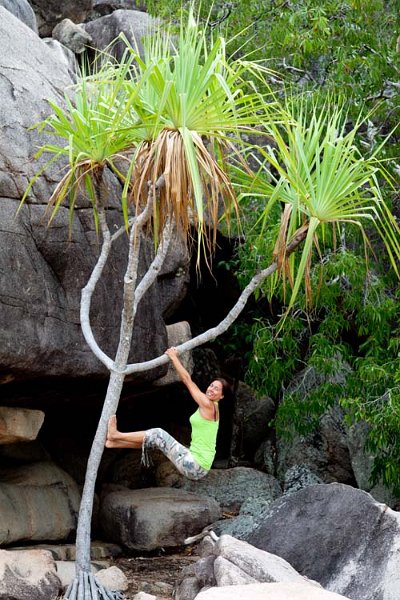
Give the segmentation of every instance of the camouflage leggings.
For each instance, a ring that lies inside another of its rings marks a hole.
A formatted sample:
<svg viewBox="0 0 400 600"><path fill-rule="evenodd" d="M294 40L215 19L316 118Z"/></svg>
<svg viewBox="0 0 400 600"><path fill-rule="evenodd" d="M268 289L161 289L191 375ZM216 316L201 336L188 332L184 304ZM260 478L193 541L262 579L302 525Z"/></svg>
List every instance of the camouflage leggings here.
<svg viewBox="0 0 400 600"><path fill-rule="evenodd" d="M192 480L197 480L203 478L209 471L200 466L194 458L188 448L179 443L169 434L164 430L160 428L153 428L146 431L142 447L142 463L146 466L150 466L150 460L147 451L150 449L158 449L170 460L181 474Z"/></svg>

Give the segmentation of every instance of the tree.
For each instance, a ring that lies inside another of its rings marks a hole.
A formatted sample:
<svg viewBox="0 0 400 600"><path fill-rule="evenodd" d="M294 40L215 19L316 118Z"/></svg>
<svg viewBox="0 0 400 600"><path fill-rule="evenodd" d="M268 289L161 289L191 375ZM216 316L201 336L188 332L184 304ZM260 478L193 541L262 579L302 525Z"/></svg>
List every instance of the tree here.
<svg viewBox="0 0 400 600"><path fill-rule="evenodd" d="M72 217L77 195L83 188L92 203L94 217L102 238L100 255L81 297L81 323L84 336L91 349L111 374L102 412L89 457L78 522L76 576L65 596L67 600L117 598L119 594L107 592L90 573L90 531L95 481L106 438L108 418L116 412L125 376L165 364L168 359L164 355L143 363L127 364L137 306L162 267L174 227L185 238L193 224L198 234L197 254L212 252L221 201L225 203L225 213L238 210L233 183L228 171L232 155L239 157L243 133L263 132L275 138L277 145L273 151L261 150L263 156L278 170L280 177L261 193L270 194L265 213L282 202L292 208L284 210L278 241L279 251L248 283L236 304L221 323L180 346L179 352L188 351L220 335L234 322L250 296L265 279L278 271L293 272L283 265L295 266L291 256L302 241L307 239L293 290L296 295L318 229L327 222L370 219L386 242L393 262L400 255L395 235L397 226L382 204L379 188L369 187L374 175L362 157L343 149L340 136L331 136L325 146L319 139L333 124L315 116L311 145L300 170L286 162L290 142L297 157L304 158L299 139L291 129L298 124L306 133L308 125L270 96L261 95L256 88L257 81L267 90L263 77L265 70L250 61L228 59L223 38L208 42L191 10L187 21L182 21L179 34L157 33L148 41L143 59L129 46L124 61L117 65L106 63L94 75L82 77L71 100L67 95L63 109L51 102L52 113L42 124L43 131L57 140L43 146L39 153L51 153L51 161L68 158L69 167L50 199L51 221L63 201L68 201ZM114 240L125 233L129 249L125 278L119 342L115 358L108 357L97 344L90 326L90 302ZM337 166L359 176L341 195L321 199L332 204L326 215L316 214L305 185L319 170L322 147L324 155L329 153L331 146L335 149L329 160L346 158ZM124 183L121 201L124 225L112 236L107 224L107 189L103 173L110 168ZM136 281L141 239L150 229L154 238L156 251L153 262L141 281ZM233 173L239 182L245 182L243 161L238 160ZM127 167L124 173L117 165L116 157L125 157ZM257 189L259 179L250 175L251 194ZM369 206L362 194L354 191L369 188ZM29 184L24 200L46 165Z"/></svg>

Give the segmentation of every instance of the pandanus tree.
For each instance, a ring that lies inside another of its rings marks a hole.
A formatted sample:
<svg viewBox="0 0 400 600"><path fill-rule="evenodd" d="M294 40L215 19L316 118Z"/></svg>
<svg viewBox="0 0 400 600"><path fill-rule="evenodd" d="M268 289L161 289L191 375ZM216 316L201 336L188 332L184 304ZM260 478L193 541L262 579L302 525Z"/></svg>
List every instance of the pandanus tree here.
<svg viewBox="0 0 400 600"><path fill-rule="evenodd" d="M266 278L278 272L288 273L293 252L306 239L297 274L292 274L294 283L293 302L319 229L327 222L371 220L384 239L393 262L399 257L398 229L381 197L376 179L377 165L362 158L353 147L353 137L346 137L343 129L332 132L342 116L339 110L330 117L316 115L309 125L256 90L255 82L263 80L263 68L245 60L227 59L224 39L209 42L191 13L176 36L158 33L150 38L142 58L129 46L121 65L105 64L93 75L82 77L62 107L51 102L52 113L42 124L43 132L53 139L38 151L51 154L50 162L60 159L68 162L68 168L49 201L51 222L62 203L68 203L72 220L76 200L83 192L90 200L101 240L100 254L81 296L81 325L84 336L91 349L110 372L108 388L88 462L77 527L76 576L65 596L66 600L118 598L118 594L99 585L90 570L90 529L96 478L106 438L108 419L116 411L126 375L145 371L166 363L168 359L163 355L142 363L128 364L137 307L161 269L174 231L186 238L193 227L197 230L197 254L211 252L221 212L238 211L234 186L229 175L233 154L239 156L245 132L264 132L275 139L274 151L260 150L275 169L275 179L263 177L264 164L256 176L244 176L245 168L233 168L234 177L248 185L246 193L259 194L265 204L264 221L268 228L268 214L273 203L284 203L282 224L277 241L278 253L249 282L237 302L221 323L178 347L179 353L190 350L224 333L242 311L249 297ZM91 298L102 273L114 241L124 235L129 249L124 285L119 343L113 359L97 345L90 323ZM107 221L107 201L109 193L104 175L108 168L123 182L121 209L123 217L122 228L112 234ZM154 260L139 282L137 275L141 239L150 232L155 242ZM46 167L31 181L25 196ZM340 176L343 185L334 188Z"/></svg>
<svg viewBox="0 0 400 600"><path fill-rule="evenodd" d="M68 204L72 220L78 196L84 194L91 201L95 223L101 237L101 250L88 282L81 292L81 327L88 345L109 371L110 377L102 412L89 456L77 527L76 576L65 596L69 600L108 598L117 598L118 594L105 590L92 576L90 566L90 530L96 477L104 447L109 417L116 412L124 380L128 374L146 371L168 362L165 355L137 364L128 364L137 307L162 267L173 232L186 238L193 227L197 232L198 252L209 253L214 243L217 223L223 212L228 214L235 203L235 194L226 169L228 155L238 151L242 133L249 132L265 113L267 104L248 82L250 78L261 76L262 69L245 61L227 59L224 40L220 38L209 44L191 12L175 37L163 32L150 36L142 57L128 45L123 62L115 65L100 57L101 67L93 74L84 76L66 97L63 106L50 102L51 114L39 127L52 140L41 147L37 155L50 154L50 159L31 181L24 198L49 164L60 159L67 163L66 171L49 200L49 222L54 219L61 205ZM115 356L111 358L98 346L91 327L90 310L92 296L108 258L113 242L124 235L128 245L128 257L125 276L119 341ZM108 190L105 174L109 169L124 183L121 198L122 226L112 234L107 219ZM137 279L141 239L150 232L155 240L154 260L141 280ZM214 336L207 335L188 342L181 350L189 350Z"/></svg>

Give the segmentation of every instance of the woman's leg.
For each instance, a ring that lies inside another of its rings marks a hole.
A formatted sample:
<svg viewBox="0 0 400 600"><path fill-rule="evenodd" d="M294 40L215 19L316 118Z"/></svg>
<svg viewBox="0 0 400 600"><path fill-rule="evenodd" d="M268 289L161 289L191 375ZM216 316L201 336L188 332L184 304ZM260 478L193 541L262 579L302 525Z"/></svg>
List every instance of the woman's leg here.
<svg viewBox="0 0 400 600"><path fill-rule="evenodd" d="M146 462L146 449L159 449L174 465L181 474L190 479L197 480L203 478L209 471L201 467L193 457L189 449L182 445L169 434L161 428L154 428L146 431L143 446L143 456L145 464Z"/></svg>
<svg viewBox="0 0 400 600"><path fill-rule="evenodd" d="M128 432L124 433L117 430L117 425L116 416L114 415L109 419L108 426L107 439L105 445L108 448L132 448L141 449L143 442L146 432L142 431Z"/></svg>

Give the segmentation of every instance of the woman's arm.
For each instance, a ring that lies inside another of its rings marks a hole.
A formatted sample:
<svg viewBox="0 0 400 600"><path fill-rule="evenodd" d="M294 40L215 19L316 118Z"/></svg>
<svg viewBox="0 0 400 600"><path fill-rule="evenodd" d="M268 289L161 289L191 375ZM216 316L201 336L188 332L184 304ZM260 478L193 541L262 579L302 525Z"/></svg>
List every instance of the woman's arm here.
<svg viewBox="0 0 400 600"><path fill-rule="evenodd" d="M211 404L210 400L206 396L193 381L189 373L182 364L179 359L177 350L173 346L165 352L171 361L179 377L186 387L194 400L200 407L205 408L209 408Z"/></svg>

